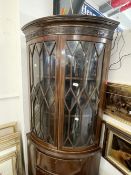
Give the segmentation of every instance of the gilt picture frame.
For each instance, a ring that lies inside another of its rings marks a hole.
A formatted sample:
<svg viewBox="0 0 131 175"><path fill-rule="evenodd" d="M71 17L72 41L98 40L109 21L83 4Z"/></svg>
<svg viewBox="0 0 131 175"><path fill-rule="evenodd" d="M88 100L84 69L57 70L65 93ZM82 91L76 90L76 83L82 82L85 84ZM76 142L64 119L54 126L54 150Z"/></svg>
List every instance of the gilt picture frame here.
<svg viewBox="0 0 131 175"><path fill-rule="evenodd" d="M131 125L131 86L129 85L122 84L110 83L110 81L107 85L106 95L106 99L104 113L120 121L129 125Z"/></svg>
<svg viewBox="0 0 131 175"><path fill-rule="evenodd" d="M120 128L116 128L116 127L110 124L106 123L105 126L105 132L103 148L103 155L106 160L107 160L115 167L125 175L131 175L131 133L130 133L126 131L121 130Z"/></svg>

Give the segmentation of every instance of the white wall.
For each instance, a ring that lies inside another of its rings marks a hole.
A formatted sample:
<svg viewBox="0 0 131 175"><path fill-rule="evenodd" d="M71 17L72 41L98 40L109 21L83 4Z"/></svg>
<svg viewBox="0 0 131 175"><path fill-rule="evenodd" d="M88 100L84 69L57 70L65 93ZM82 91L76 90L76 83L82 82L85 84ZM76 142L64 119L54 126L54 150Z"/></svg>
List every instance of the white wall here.
<svg viewBox="0 0 131 175"><path fill-rule="evenodd" d="M41 0L20 0L20 10L21 26L22 26L30 21L31 21L35 19L47 16L49 16L53 15L53 0L47 0L49 1Z"/></svg>
<svg viewBox="0 0 131 175"><path fill-rule="evenodd" d="M99 171L99 175L124 175L122 173L115 168L114 169L114 165L113 167L108 161L106 161L102 156L101 159Z"/></svg>
<svg viewBox="0 0 131 175"><path fill-rule="evenodd" d="M16 121L19 125L20 127L20 120L21 116L20 109L20 63L20 34L19 5L19 1L17 0L9 1L11 0L0 0L0 125L3 124ZM6 168L9 169L9 167L8 163L5 164Z"/></svg>
<svg viewBox="0 0 131 175"><path fill-rule="evenodd" d="M19 113L19 104L18 106L19 100L19 61L20 51L19 28L19 17L18 4L18 0L13 0L9 6L10 2L9 0L0 0L0 55L1 53L0 60L0 124L7 123L18 119Z"/></svg>
<svg viewBox="0 0 131 175"><path fill-rule="evenodd" d="M114 82L117 83L127 84L131 85L131 54L130 56L124 57L122 60L122 66L121 68L117 70L113 70L109 71L108 81ZM131 53L131 30L127 30L123 32L123 36L125 41L125 44L122 50L121 55L121 56L126 54ZM121 38L118 47L119 45L118 52L117 49L117 41L119 40L120 36L120 34L118 38L116 41L116 46L114 50L112 50L112 54L113 54L111 58L110 64L111 64L119 60L119 56L120 48L121 50L123 44L123 40L121 36ZM110 68L115 69L119 67L119 64L113 66Z"/></svg>

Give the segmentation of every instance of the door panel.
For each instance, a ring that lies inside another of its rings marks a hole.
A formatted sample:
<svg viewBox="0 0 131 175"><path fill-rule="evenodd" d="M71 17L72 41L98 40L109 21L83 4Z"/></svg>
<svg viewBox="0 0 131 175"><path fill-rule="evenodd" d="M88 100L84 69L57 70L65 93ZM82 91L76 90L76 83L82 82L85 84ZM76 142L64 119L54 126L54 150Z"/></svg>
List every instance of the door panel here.
<svg viewBox="0 0 131 175"><path fill-rule="evenodd" d="M31 107L32 119L31 117L32 130L37 136L45 142L53 145L59 149L63 147L69 148L73 147L74 148L85 147L90 146L95 144L96 138L96 124L99 100L99 94L101 82L102 73L103 59L105 44L99 41L98 43L93 37L93 41L87 37L78 36L74 38L73 36L63 37L65 36L57 36L52 39L49 37L40 41L35 42L29 45L29 58L31 77L30 85L31 89Z"/></svg>
<svg viewBox="0 0 131 175"><path fill-rule="evenodd" d="M46 39L39 42L33 43L29 45L29 61L31 76L30 74L31 80L31 85L30 83L31 93L31 127L32 131L36 134L36 136L43 140L45 142L52 145L57 146L57 130L56 132L57 125L57 121L56 117L58 116L58 107L57 90L58 78L55 78L59 75L57 75L57 71L58 67L56 67L57 63L56 49L57 47L57 37L53 39L55 40Z"/></svg>
<svg viewBox="0 0 131 175"><path fill-rule="evenodd" d="M72 148L85 147L90 146L95 144L96 140L96 124L98 108L99 100L99 94L101 82L104 51L105 45L104 43L87 41L88 39L81 40L80 38L74 40L68 37L68 41L65 37L62 42L64 42L64 55L61 61L64 62L63 71L61 78L64 79L64 89L62 92L63 97L61 103L64 103L63 108L63 118L62 145L65 147L74 147Z"/></svg>

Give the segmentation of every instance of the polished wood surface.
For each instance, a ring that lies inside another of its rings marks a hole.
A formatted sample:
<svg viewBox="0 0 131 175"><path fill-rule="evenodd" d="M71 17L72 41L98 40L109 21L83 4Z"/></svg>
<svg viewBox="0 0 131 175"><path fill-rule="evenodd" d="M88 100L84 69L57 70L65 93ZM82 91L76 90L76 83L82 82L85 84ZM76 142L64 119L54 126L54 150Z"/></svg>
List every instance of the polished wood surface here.
<svg viewBox="0 0 131 175"><path fill-rule="evenodd" d="M65 175L69 174L67 175L98 175L99 169L100 158L101 156L100 149L99 147L99 151L95 151L91 153L89 153L82 157L78 156L74 157L73 154L69 156L67 154L67 157L63 159L56 156L58 155L59 157L59 153L54 156L51 155L51 151L49 152L48 153L45 149L44 151L42 146L38 144L34 144L34 142L31 138L29 133L28 135L28 141L31 143L28 145L30 150L29 162L31 162L29 172L30 175L39 174L44 174ZM36 169L34 168L35 166L36 168Z"/></svg>
<svg viewBox="0 0 131 175"><path fill-rule="evenodd" d="M22 30L24 31L26 37L29 59L30 92L31 106L31 131L28 136L29 175L43 174L72 175L98 175L101 150L99 146L101 126L101 119L103 112L103 105L105 102L105 92L111 46L111 42L115 28L118 26L118 22L104 18L99 17L73 15L75 16L57 16L42 18L34 21L24 26Z"/></svg>

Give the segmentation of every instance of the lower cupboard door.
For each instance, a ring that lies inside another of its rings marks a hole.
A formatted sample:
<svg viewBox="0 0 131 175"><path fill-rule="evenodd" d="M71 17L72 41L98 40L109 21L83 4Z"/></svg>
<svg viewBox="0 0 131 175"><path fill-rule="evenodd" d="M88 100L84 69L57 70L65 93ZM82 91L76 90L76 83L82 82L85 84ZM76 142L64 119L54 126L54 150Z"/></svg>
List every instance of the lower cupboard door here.
<svg viewBox="0 0 131 175"><path fill-rule="evenodd" d="M55 174L51 174L44 171L38 168L36 168L36 175L53 175Z"/></svg>

